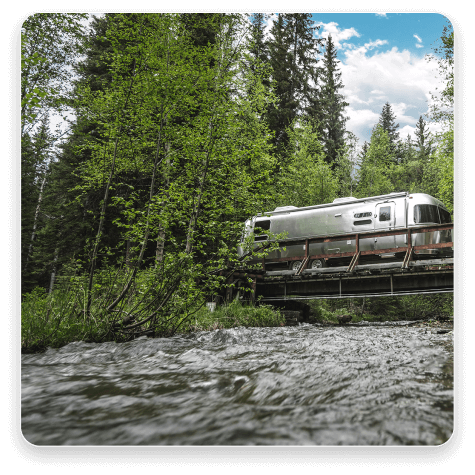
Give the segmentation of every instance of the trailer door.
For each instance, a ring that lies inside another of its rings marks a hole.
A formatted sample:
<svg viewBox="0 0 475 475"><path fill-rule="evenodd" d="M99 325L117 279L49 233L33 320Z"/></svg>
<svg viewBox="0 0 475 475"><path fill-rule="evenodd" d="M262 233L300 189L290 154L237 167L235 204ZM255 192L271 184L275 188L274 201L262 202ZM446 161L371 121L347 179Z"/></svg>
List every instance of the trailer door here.
<svg viewBox="0 0 475 475"><path fill-rule="evenodd" d="M374 222L374 229L376 232L387 231L394 229L396 224L395 221L395 201L380 203L375 205ZM375 237L375 249L387 249L396 247L395 242L396 236L389 236L387 237Z"/></svg>

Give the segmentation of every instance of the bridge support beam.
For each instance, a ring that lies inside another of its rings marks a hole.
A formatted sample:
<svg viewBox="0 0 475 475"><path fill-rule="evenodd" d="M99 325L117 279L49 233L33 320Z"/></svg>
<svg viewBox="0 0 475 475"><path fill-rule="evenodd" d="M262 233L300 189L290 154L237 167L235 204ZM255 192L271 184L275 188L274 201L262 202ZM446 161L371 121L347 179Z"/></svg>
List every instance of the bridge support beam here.
<svg viewBox="0 0 475 475"><path fill-rule="evenodd" d="M339 297L365 295L369 293L374 294L385 294L389 295L409 292L414 293L432 290L453 291L453 269L430 270L415 272L402 271L363 275L348 274L333 275L329 274L317 276L309 275L295 277L287 276L280 278L265 279L256 281L256 294L265 299L281 298L290 300L294 298L318 298L322 296L332 296Z"/></svg>

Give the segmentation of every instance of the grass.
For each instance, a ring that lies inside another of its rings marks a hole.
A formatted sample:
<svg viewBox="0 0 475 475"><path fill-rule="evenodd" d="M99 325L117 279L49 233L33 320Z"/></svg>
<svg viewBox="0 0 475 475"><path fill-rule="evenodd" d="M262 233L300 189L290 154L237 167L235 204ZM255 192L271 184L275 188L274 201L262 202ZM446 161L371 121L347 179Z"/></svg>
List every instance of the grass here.
<svg viewBox="0 0 475 475"><path fill-rule="evenodd" d="M345 307L336 309L332 311L323 306L315 305L311 308L310 320L312 323L333 324L339 324L337 317L340 315L351 315L352 317L351 323L358 323L364 321L371 322L396 321L400 319L393 315L377 315L366 313L362 314L358 311L354 312L350 311Z"/></svg>
<svg viewBox="0 0 475 475"><path fill-rule="evenodd" d="M236 300L228 304L217 306L213 312L205 306L188 318L185 324L181 327L181 331L206 331L220 329L239 327L260 327L285 326L285 319L279 311L268 305L243 305Z"/></svg>
<svg viewBox="0 0 475 475"><path fill-rule="evenodd" d="M84 310L85 301L81 297L76 288L63 287L55 290L50 294L39 288L24 296L21 306L22 310L21 323L21 346L22 352L26 353L43 351L48 347L58 348L74 341L98 342L103 341L123 341L135 337L131 334L115 332L113 326L118 314L108 314L104 312L101 298L96 299L88 316ZM285 325L285 319L279 311L268 305L243 305L238 301L234 301L229 304L217 307L213 312L205 306L187 315L178 313L176 319L179 333L194 331L211 330L238 327L258 327L281 326Z"/></svg>

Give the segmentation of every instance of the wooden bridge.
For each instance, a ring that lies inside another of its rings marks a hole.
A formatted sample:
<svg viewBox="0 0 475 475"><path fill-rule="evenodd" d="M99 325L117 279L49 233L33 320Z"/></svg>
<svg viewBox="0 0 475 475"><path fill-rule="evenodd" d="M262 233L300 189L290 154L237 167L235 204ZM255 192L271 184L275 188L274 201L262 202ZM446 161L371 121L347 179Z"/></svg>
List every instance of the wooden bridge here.
<svg viewBox="0 0 475 475"><path fill-rule="evenodd" d="M371 232L314 238L279 241L280 246L291 244L305 244L305 255L300 257L272 259L273 263L280 262L303 261L298 270L266 270L266 262L264 258L260 270L238 269L228 276L228 286L225 297L228 301L236 297L237 292L244 294L245 289L250 290L250 299L266 302L290 300L374 296L453 292L453 280L454 262L453 258L424 259L418 261L416 251L430 249L453 248L453 242L436 243L412 246L411 234L449 230L453 229L453 223L448 224L413 227L381 232ZM308 255L309 243L351 240L356 241L355 252L312 255ZM406 247L359 251L359 242L363 239L392 236L406 234ZM314 269L307 269L308 263L315 259L334 259L337 258L352 258L349 266L329 267ZM395 254L404 255L403 259L395 262L369 263L360 263L367 256Z"/></svg>

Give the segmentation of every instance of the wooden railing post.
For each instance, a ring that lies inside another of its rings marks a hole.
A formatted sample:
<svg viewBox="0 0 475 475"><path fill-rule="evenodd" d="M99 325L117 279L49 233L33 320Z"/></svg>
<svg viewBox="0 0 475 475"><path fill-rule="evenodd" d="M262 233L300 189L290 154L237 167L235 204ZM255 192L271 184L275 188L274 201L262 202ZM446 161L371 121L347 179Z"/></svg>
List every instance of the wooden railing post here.
<svg viewBox="0 0 475 475"><path fill-rule="evenodd" d="M412 229L408 228L407 235L407 249L405 257L402 266L402 268L407 269L409 265L409 263L412 257L412 251L413 253L412 244L412 235L411 230Z"/></svg>
<svg viewBox="0 0 475 475"><path fill-rule="evenodd" d="M355 268L359 261L360 252L359 247L359 234L355 234L355 253L353 257L347 270L349 273L353 272Z"/></svg>

